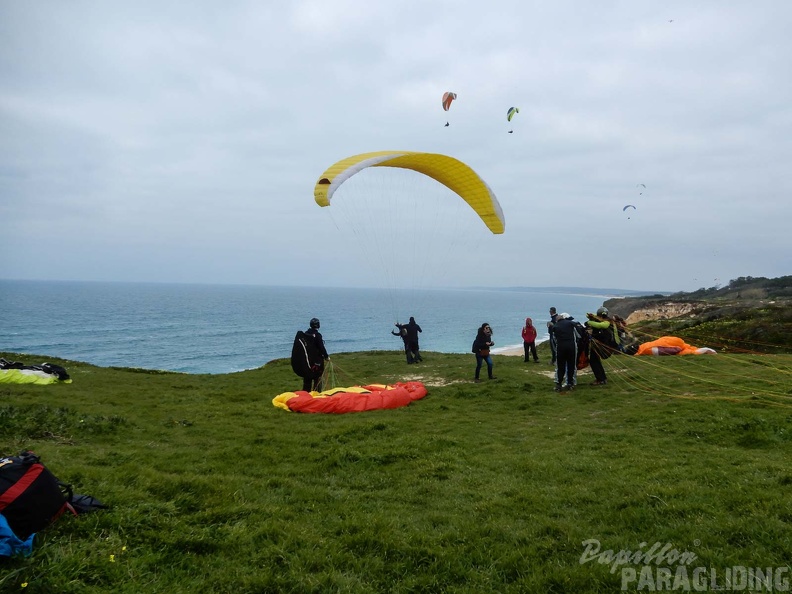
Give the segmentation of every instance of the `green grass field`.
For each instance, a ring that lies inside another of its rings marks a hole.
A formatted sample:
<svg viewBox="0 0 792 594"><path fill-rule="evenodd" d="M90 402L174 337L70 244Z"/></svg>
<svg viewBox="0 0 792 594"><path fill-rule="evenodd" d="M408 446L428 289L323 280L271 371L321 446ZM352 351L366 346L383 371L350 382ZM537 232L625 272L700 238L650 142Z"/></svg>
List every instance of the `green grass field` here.
<svg viewBox="0 0 792 594"><path fill-rule="evenodd" d="M554 394L547 353L540 347L541 363L523 363L521 357L495 356L497 380L472 384L473 356L426 353L423 365L406 366L399 352L333 354L340 385L418 379L428 384L429 396L403 409L343 415L301 415L274 408L272 397L301 386L284 359L247 372L210 376L97 367L82 363L4 353L0 356L30 363L53 362L66 366L74 383L48 386L0 385L0 454L33 449L60 479L110 505L110 509L78 517L65 516L38 536L32 557L0 560L0 592L103 593L427 592L616 592L623 589L638 592L640 581L629 581L629 570L658 572L659 567L717 570L717 586L727 586L725 568L768 568L792 582L792 355L722 355L656 358L615 356L605 362L610 385L590 388L591 375L582 375L576 392ZM648 551L655 543L688 555L686 565L670 558L616 563L618 551ZM597 540L601 554L584 556L584 542Z"/></svg>

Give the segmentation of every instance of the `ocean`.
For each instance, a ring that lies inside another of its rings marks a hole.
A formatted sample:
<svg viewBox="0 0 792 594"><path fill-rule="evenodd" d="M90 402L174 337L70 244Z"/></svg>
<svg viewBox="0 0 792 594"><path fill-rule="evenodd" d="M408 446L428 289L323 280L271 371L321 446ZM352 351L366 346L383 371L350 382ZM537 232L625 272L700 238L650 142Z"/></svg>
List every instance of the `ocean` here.
<svg viewBox="0 0 792 594"><path fill-rule="evenodd" d="M0 351L32 355L42 358L24 362L37 364L53 357L85 362L104 367L113 366L176 371L197 374L221 374L259 367L274 359L290 357L295 331L307 329L311 317L319 318L328 353L380 350L402 351L402 340L390 333L396 321L405 322L413 315L422 328L420 350L447 353L468 353L479 326L486 321L493 327L494 353L522 345L521 330L525 317L531 317L539 331L539 341L545 340L550 305L582 321L586 312L594 311L610 296L593 289L566 292L543 289L508 290L464 289L412 290L319 288L263 286L0 280L2 315L0 326Z"/></svg>

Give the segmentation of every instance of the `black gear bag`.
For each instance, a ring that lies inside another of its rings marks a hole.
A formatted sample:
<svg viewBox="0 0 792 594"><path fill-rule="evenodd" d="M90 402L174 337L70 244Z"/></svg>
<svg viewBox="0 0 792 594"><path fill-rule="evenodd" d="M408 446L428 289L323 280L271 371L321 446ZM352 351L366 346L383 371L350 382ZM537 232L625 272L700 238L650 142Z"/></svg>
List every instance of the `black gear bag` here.
<svg viewBox="0 0 792 594"><path fill-rule="evenodd" d="M75 513L70 504L73 494L71 486L61 482L40 462L40 458L31 451L23 451L17 456L0 458L0 512L6 519L11 529L18 538L25 540L32 534L41 531L57 519L67 510Z"/></svg>
<svg viewBox="0 0 792 594"><path fill-rule="evenodd" d="M296 375L305 378L315 379L321 377L324 370L324 361L322 353L318 347L316 338L302 331L297 331L294 341L291 358L291 366Z"/></svg>

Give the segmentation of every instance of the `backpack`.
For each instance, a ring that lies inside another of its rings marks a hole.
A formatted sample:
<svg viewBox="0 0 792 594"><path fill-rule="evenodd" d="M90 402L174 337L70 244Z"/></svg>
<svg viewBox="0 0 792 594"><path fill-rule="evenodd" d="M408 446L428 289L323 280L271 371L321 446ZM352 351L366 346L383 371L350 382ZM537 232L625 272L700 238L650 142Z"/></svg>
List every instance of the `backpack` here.
<svg viewBox="0 0 792 594"><path fill-rule="evenodd" d="M0 511L17 537L23 540L45 528L57 519L67 510L75 513L70 504L73 494L71 486L61 482L40 462L40 458L31 451L23 451L19 455L0 459Z"/></svg>
<svg viewBox="0 0 792 594"><path fill-rule="evenodd" d="M578 323L576 326L576 338L577 354L576 369L581 370L589 366L589 359L590 337L587 329Z"/></svg>
<svg viewBox="0 0 792 594"><path fill-rule="evenodd" d="M321 352L317 345L314 337L302 331L298 331L295 336L292 350L291 361L291 365L295 374L301 377L315 379L321 377L324 370L324 360Z"/></svg>

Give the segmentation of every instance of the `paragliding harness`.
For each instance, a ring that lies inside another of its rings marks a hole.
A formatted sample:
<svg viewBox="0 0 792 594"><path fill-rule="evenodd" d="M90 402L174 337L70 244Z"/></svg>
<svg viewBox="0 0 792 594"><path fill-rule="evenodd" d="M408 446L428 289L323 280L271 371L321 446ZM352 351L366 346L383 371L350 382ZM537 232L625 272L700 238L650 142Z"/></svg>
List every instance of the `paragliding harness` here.
<svg viewBox="0 0 792 594"><path fill-rule="evenodd" d="M639 345L638 339L630 332L625 319L617 315L613 315L612 318L616 326L620 342L617 348L620 352L631 355L634 355Z"/></svg>
<svg viewBox="0 0 792 594"><path fill-rule="evenodd" d="M324 370L324 361L323 356L316 343L315 337L308 334L302 331L298 331L295 336L291 358L291 365L295 374L303 378L317 379L321 377Z"/></svg>
<svg viewBox="0 0 792 594"><path fill-rule="evenodd" d="M0 459L0 512L5 518L13 533L20 539L25 540L31 535L45 528L57 519L67 510L77 515L71 504L73 494L71 486L60 481L40 462L40 458L31 451L23 451L19 455Z"/></svg>
<svg viewBox="0 0 792 594"><path fill-rule="evenodd" d="M590 335L584 326L578 323L575 328L576 330L576 339L577 353L576 370L584 370L589 364Z"/></svg>
<svg viewBox="0 0 792 594"><path fill-rule="evenodd" d="M606 359L610 357L612 353L619 351L619 346L613 334L613 322L609 320L610 324L609 328L592 328L592 348L594 348L601 359Z"/></svg>

